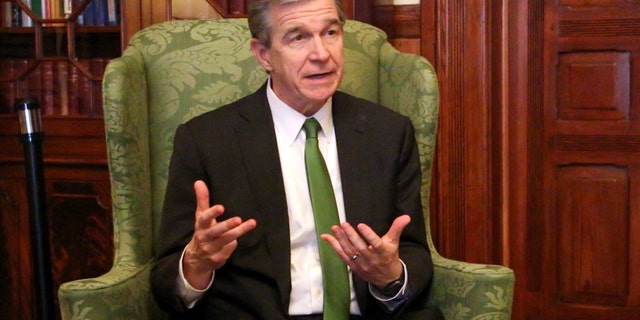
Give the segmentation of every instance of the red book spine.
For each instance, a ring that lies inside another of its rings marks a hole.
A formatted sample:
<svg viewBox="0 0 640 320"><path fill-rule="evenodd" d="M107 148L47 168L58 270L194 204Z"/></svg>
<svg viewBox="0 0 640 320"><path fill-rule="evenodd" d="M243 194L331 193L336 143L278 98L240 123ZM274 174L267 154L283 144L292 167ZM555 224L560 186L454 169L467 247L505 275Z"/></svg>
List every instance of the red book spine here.
<svg viewBox="0 0 640 320"><path fill-rule="evenodd" d="M20 99L29 96L29 81L28 76L24 74L29 63L29 61L25 59L18 59L13 61L14 72L16 79L16 92L15 90L16 95L16 99Z"/></svg>
<svg viewBox="0 0 640 320"><path fill-rule="evenodd" d="M12 7L11 9L12 3L10 2L0 2L0 27L11 27L12 25Z"/></svg>
<svg viewBox="0 0 640 320"><path fill-rule="evenodd" d="M67 69L68 61L66 60L59 60L55 62L55 74L56 74L54 90L54 96L57 97L56 105L59 106L59 114L64 115L69 115L68 90L68 73Z"/></svg>
<svg viewBox="0 0 640 320"><path fill-rule="evenodd" d="M43 104L42 85L42 63L33 70L27 78L27 92L26 96L30 97L39 101L40 103L43 114L47 114Z"/></svg>
<svg viewBox="0 0 640 320"><path fill-rule="evenodd" d="M41 96L41 101L40 101L43 114L46 115L50 115L55 114L57 110L54 99L54 70L53 61L46 60L41 62L40 68L41 68L42 91Z"/></svg>
<svg viewBox="0 0 640 320"><path fill-rule="evenodd" d="M94 77L98 79L92 83L92 115L103 115L102 87L101 89L102 79L107 60L102 58L96 58L90 60L90 69L91 73Z"/></svg>
<svg viewBox="0 0 640 320"><path fill-rule="evenodd" d="M80 114L87 115L92 114L92 82L89 75L79 72L79 84L80 82L79 91L79 106ZM80 65L83 67L86 72L89 72L89 60L79 60Z"/></svg>
<svg viewBox="0 0 640 320"><path fill-rule="evenodd" d="M68 99L68 113L73 115L74 114L80 114L80 107L80 72L76 66L72 63L68 63L68 75L67 79Z"/></svg>

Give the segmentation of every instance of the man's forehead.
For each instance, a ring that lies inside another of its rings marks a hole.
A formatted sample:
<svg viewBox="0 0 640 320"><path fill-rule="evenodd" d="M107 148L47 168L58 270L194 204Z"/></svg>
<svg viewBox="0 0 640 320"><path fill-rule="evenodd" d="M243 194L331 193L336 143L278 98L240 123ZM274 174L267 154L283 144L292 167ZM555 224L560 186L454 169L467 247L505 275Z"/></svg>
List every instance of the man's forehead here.
<svg viewBox="0 0 640 320"><path fill-rule="evenodd" d="M272 16L276 25L281 27L290 24L300 25L301 26L313 22L317 23L332 24L339 20L338 13L333 1L308 1L306 2L285 4L271 9Z"/></svg>

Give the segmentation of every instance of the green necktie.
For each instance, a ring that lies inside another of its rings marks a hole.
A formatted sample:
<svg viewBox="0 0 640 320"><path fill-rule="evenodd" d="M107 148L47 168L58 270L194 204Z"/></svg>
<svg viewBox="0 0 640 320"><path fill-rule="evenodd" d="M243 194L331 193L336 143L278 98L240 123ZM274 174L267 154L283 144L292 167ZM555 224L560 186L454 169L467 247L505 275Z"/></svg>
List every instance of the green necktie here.
<svg viewBox="0 0 640 320"><path fill-rule="evenodd" d="M324 288L324 294L323 319L328 320L349 319L350 294L348 272L346 266L340 258L333 250L330 245L320 238L320 235L326 233L331 234L331 226L340 224L334 193L326 165L318 146L318 131L322 128L315 118L308 118L303 125L306 134L305 155L305 160L309 189L314 216L316 233L317 233Z"/></svg>

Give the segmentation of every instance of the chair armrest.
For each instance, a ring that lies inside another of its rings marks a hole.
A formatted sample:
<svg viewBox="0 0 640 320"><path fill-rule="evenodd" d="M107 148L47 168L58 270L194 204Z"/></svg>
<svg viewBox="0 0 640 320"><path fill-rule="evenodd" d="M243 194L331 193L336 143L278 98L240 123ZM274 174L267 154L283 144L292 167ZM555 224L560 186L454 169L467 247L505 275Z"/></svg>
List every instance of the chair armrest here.
<svg viewBox="0 0 640 320"><path fill-rule="evenodd" d="M84 279L68 282L61 285L58 291L58 296L62 319L90 319L94 320L121 319L161 319L161 313L151 299L149 280L149 274L154 261L151 260L142 265L116 265L107 273L96 278Z"/></svg>
<svg viewBox="0 0 640 320"><path fill-rule="evenodd" d="M438 306L447 319L477 319L481 315L495 320L502 319L508 320L511 316L515 279L514 271L504 266L467 263L448 259L435 254L433 258L434 264L434 279L428 304L432 306Z"/></svg>

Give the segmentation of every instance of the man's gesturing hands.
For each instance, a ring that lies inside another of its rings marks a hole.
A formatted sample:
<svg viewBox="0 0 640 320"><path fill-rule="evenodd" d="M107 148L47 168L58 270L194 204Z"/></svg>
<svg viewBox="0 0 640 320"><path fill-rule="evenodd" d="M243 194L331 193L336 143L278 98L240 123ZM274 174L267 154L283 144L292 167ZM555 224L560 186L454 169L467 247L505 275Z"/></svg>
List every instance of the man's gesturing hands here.
<svg viewBox="0 0 640 320"><path fill-rule="evenodd" d="M217 218L224 213L224 207L218 204L210 206L208 189L204 181L195 181L194 186L197 202L195 217L194 233L186 249L182 263L184 275L191 286L197 289L203 289L207 287L211 279L213 271L223 266L236 248L238 238L255 228L257 223L253 218L243 222L240 217L234 217L218 222ZM395 219L392 225L386 234L380 237L368 226L364 224L359 224L356 231L348 222L332 227L332 235L324 234L320 237L329 243L355 274L364 280L380 288L401 277L402 271L402 264L399 258L399 243L401 233L411 220L407 214Z"/></svg>
<svg viewBox="0 0 640 320"><path fill-rule="evenodd" d="M400 278L403 268L399 256L399 248L400 236L405 227L410 223L411 219L409 215L402 215L394 220L392 225L386 234L380 237L368 226L364 224L359 224L356 231L347 221L338 226L333 226L331 230L334 235L324 234L320 237L329 243L355 274L365 281L370 283L379 288L384 288L387 284Z"/></svg>
<svg viewBox="0 0 640 320"><path fill-rule="evenodd" d="M240 217L233 217L220 222L216 220L224 211L224 207L218 204L210 207L208 189L205 183L199 180L194 183L194 188L197 200L197 205L195 216L194 234L186 249L182 263L184 275L189 284L197 289L205 289L210 282L213 271L223 266L236 248L238 238L256 227L256 222L253 218L243 222Z"/></svg>

